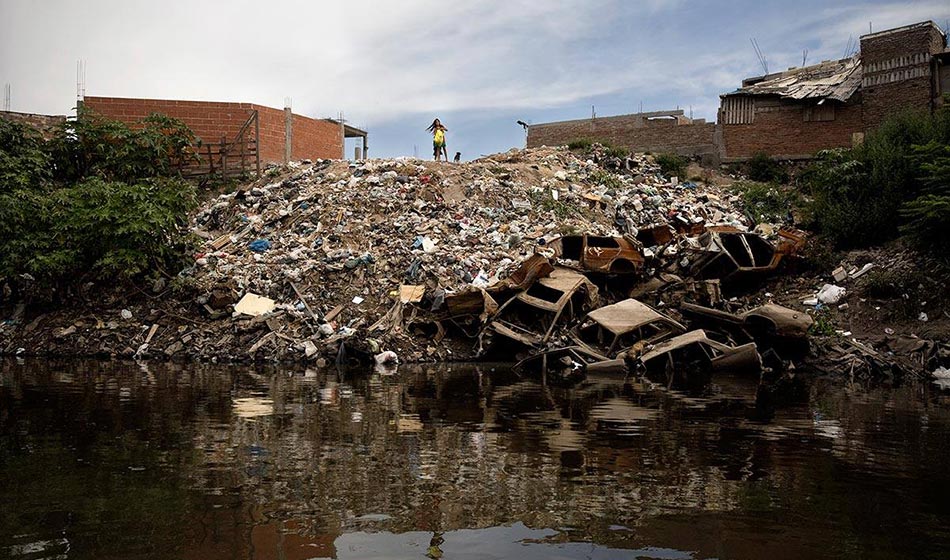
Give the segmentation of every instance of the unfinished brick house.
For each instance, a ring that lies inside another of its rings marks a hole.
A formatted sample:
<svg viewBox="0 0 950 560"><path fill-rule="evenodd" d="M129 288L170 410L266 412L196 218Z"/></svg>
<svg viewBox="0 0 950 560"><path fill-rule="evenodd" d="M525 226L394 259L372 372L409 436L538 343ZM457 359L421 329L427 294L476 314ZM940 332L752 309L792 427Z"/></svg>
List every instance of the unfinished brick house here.
<svg viewBox="0 0 950 560"><path fill-rule="evenodd" d="M669 152L692 156L702 156L705 161L742 161L760 151L780 159L806 159L823 149L850 146L862 141L866 132L875 128L889 115L908 108L932 111L941 103L942 95L950 92L950 55L945 34L932 20L865 35L860 38L860 53L847 58L745 79L739 89L722 95L716 124L684 118L681 111L636 114L536 124L529 127L528 147L563 144L579 138L604 141L636 151Z"/></svg>
<svg viewBox="0 0 950 560"><path fill-rule="evenodd" d="M344 157L344 138L362 137L363 149L361 153L365 157L367 136L366 132L332 119L316 119L293 113L289 107L282 110L250 103L194 101L85 96L82 102L85 107L103 116L132 124L155 112L179 119L189 126L202 143L199 153L200 162L189 169L193 174L216 173L231 175L259 170L262 163L307 159Z"/></svg>
<svg viewBox="0 0 950 560"><path fill-rule="evenodd" d="M722 129L723 155L726 160L742 160L760 151L781 159L798 159L810 157L821 149L851 146L862 141L866 132L875 128L889 115L907 109L934 111L943 93L947 92L946 35L934 22L923 22L862 36L860 40L860 54L847 58L747 79L738 90L722 95L718 121Z"/></svg>

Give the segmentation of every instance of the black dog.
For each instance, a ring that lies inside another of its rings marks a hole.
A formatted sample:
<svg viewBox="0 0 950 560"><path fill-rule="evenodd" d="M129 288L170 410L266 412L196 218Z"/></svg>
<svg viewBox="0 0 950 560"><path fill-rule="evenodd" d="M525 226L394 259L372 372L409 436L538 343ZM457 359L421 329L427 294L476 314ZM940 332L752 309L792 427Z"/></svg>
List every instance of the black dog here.
<svg viewBox="0 0 950 560"><path fill-rule="evenodd" d="M456 152L455 156L454 157L454 162L459 164L461 156L461 152Z"/></svg>

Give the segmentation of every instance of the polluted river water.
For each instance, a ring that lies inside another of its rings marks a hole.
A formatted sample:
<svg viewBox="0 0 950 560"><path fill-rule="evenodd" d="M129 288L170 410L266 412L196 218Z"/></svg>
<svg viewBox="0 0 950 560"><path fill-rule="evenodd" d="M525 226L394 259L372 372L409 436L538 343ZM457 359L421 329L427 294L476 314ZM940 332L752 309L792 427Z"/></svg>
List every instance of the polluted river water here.
<svg viewBox="0 0 950 560"><path fill-rule="evenodd" d="M7 361L0 364L0 556L19 559L62 558L305 559L326 558L516 558L671 559L740 558L948 558L950 542L950 396L922 383L885 388L856 385L823 378L810 379L766 419L755 413L753 381L721 375L700 391L683 392L642 379L590 378L569 387L517 377L501 365L402 367L395 373L65 361Z"/></svg>

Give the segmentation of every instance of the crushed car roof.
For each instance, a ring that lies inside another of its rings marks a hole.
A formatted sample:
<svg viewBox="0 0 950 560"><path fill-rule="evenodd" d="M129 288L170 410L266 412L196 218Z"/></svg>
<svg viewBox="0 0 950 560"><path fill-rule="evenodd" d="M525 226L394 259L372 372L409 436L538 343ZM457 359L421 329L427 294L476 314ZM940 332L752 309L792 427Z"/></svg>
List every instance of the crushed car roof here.
<svg viewBox="0 0 950 560"><path fill-rule="evenodd" d="M588 318L595 321L604 328L613 333L619 335L629 332L643 325L659 319L665 319L665 317L648 306L634 299L627 299L617 303L602 307L592 311L588 314Z"/></svg>

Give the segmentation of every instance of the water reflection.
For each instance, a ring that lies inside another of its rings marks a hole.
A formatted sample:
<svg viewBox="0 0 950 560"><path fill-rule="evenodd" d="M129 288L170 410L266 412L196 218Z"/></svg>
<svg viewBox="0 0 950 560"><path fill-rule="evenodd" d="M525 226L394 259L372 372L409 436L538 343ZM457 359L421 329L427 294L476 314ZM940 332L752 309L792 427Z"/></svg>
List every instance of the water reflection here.
<svg viewBox="0 0 950 560"><path fill-rule="evenodd" d="M950 544L950 534L940 519L950 512L950 416L944 397L925 386L873 389L815 381L801 403L780 408L772 422L755 421L753 381L720 376L702 396L671 391L648 382L594 377L575 387L551 387L490 367L402 368L395 374L240 369L71 362L5 363L0 370L0 483L6 504L0 510L0 554L20 558L512 558L789 558L940 557Z"/></svg>

